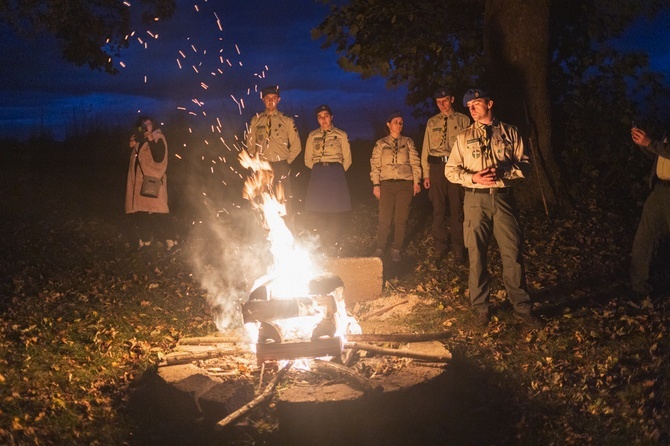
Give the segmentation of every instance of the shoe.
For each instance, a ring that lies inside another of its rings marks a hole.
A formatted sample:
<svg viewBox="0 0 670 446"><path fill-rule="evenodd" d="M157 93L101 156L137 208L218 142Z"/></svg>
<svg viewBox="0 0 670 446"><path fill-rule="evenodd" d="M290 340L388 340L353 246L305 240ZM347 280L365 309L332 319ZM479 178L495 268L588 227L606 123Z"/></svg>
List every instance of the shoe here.
<svg viewBox="0 0 670 446"><path fill-rule="evenodd" d="M490 321L490 316L488 311L484 312L481 312L477 313L476 320L477 326L482 327L488 327L488 325Z"/></svg>
<svg viewBox="0 0 670 446"><path fill-rule="evenodd" d="M399 262L402 260L400 252L400 250L394 249L392 251L392 261L395 262Z"/></svg>
<svg viewBox="0 0 670 446"><path fill-rule="evenodd" d="M514 312L514 316L517 320L521 321L530 327L536 329L541 329L544 325L540 319L530 313L524 313Z"/></svg>
<svg viewBox="0 0 670 446"><path fill-rule="evenodd" d="M374 257L382 257L383 254L383 250L381 248L377 248L372 255Z"/></svg>

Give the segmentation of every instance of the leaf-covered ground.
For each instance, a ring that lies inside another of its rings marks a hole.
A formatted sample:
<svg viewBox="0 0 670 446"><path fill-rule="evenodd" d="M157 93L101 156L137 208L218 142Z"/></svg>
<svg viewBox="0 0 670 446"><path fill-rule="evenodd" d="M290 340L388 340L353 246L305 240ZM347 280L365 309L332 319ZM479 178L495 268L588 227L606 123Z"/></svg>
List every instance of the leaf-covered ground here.
<svg viewBox="0 0 670 446"><path fill-rule="evenodd" d="M205 335L216 330L214 318L222 303L212 304L211 290L201 282L209 262L214 265L221 251L250 250L259 246L240 244L258 233L220 217L223 226L245 233L225 249L213 245L222 242L214 232L199 230L201 221L185 212L175 213L180 233L180 250L168 254L161 245L140 252L125 238L125 224L118 198L123 187L113 175L106 176L74 166L49 169L17 165L3 167L0 230L0 444L146 444L151 437L129 406L130 396L180 338ZM453 336L444 342L457 358L447 376L459 384L444 393L451 399L443 424L433 420L423 436L398 433L399 444L431 438L440 444L666 444L670 442L668 318L670 314L667 294L634 301L626 290L627 260L638 211L616 213L584 199L575 213L548 219L541 210L524 212L521 219L526 237L525 254L528 284L546 328L534 331L514 322L500 279L500 263L496 248L491 247L490 266L493 273L494 321L485 333L476 328L468 303L465 269L431 262L426 197L416 198L405 258L400 265L388 265L385 271L385 293L424 295L426 303L402 318L418 332L452 330ZM372 247L376 215L373 201L361 198L357 203L343 241L343 255L365 256ZM272 410L252 416L242 435L229 439L237 444L277 443L280 427L272 426ZM193 257L209 244L211 259ZM668 278L662 275L656 279L667 284Z"/></svg>

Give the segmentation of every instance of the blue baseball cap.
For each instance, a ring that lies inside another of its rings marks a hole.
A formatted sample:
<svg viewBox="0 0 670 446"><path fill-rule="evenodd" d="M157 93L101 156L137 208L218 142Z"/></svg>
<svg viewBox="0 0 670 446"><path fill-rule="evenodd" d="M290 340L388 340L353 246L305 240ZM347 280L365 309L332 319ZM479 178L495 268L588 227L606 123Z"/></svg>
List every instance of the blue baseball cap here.
<svg viewBox="0 0 670 446"><path fill-rule="evenodd" d="M467 103L475 99L481 98L490 99L490 94L484 90L480 89L469 89L465 94L463 98L463 106L467 108Z"/></svg>
<svg viewBox="0 0 670 446"><path fill-rule="evenodd" d="M271 85L273 86L268 86L264 87L261 91L261 97L262 99L265 95L272 94L280 95L279 90L279 86L275 85Z"/></svg>
<svg viewBox="0 0 670 446"><path fill-rule="evenodd" d="M436 99L449 96L453 96L452 91L447 87L440 87L440 88L436 90L433 96L434 99Z"/></svg>
<svg viewBox="0 0 670 446"><path fill-rule="evenodd" d="M388 117L386 122L389 123L395 118L402 118L402 117L401 113L396 111L396 112L391 113Z"/></svg>

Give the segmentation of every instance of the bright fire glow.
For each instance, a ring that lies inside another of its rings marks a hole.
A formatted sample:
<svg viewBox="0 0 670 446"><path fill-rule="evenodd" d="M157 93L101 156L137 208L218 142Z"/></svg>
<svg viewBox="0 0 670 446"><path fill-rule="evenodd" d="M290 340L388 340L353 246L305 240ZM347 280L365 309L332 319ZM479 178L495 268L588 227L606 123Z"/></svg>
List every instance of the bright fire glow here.
<svg viewBox="0 0 670 446"><path fill-rule="evenodd" d="M261 213L273 260L266 275L257 280L252 290L262 286L267 288L269 299L290 299L309 296L309 282L319 274L307 249L297 245L283 218L286 214L286 208L283 202L283 191L280 186L276 191L273 185L274 174L269 163L256 157L251 157L244 149L240 154L240 162L243 167L251 169L253 173L247 178L244 188L244 197L251 202L253 207ZM327 317L336 317L334 335L344 339L347 333L361 333L360 327L353 317L348 316L343 295L343 287L339 287L329 294L334 297L337 309L334 315L328 315L324 306L314 303L300 308L298 316L270 322L280 328L282 340L294 340L309 341L317 325ZM246 328L254 343L258 340L259 324L246 324Z"/></svg>

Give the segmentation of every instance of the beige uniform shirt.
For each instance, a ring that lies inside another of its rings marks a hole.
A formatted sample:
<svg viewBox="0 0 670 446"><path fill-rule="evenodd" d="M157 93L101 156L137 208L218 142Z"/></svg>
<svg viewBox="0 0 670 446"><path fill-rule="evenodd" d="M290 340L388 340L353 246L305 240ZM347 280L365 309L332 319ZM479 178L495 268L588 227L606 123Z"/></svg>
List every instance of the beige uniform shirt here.
<svg viewBox="0 0 670 446"><path fill-rule="evenodd" d="M421 157L421 163L424 178L429 177L429 168L428 155L439 157L448 157L451 153L452 148L457 135L464 129L469 126L471 121L469 117L461 113L453 111L448 116L440 113L430 118L427 122L423 142ZM446 128L445 125L445 117L446 119Z"/></svg>
<svg viewBox="0 0 670 446"><path fill-rule="evenodd" d="M325 131L318 129L312 131L308 136L305 147L305 164L309 169L313 168L314 164L320 162L334 162L341 163L346 171L352 165L352 157L347 134L343 131L335 127Z"/></svg>
<svg viewBox="0 0 670 446"><path fill-rule="evenodd" d="M421 180L421 169L420 160L412 139L405 136L400 136L397 141L389 135L377 141L373 149L371 159L371 173L370 175L373 185L379 185L382 180L408 180L413 181L413 184L419 184Z"/></svg>
<svg viewBox="0 0 670 446"><path fill-rule="evenodd" d="M524 145L516 127L506 124L494 119L491 126L491 133L490 142L487 141L485 126L476 122L458 134L445 168L445 175L449 181L471 188L485 188L487 187L472 182L472 176L476 173L487 168L494 167L502 172L502 178L497 180L495 187L504 187L511 186L513 182L527 177L530 171L530 160L525 151Z"/></svg>
<svg viewBox="0 0 670 446"><path fill-rule="evenodd" d="M263 158L270 162L274 162L287 160L290 165L302 150L301 143L296 126L292 118L278 111L270 115L265 112L255 115L251 120L247 136L247 150L251 156L258 154Z"/></svg>

